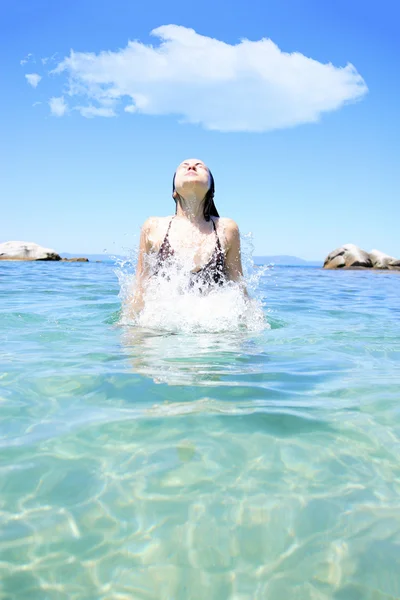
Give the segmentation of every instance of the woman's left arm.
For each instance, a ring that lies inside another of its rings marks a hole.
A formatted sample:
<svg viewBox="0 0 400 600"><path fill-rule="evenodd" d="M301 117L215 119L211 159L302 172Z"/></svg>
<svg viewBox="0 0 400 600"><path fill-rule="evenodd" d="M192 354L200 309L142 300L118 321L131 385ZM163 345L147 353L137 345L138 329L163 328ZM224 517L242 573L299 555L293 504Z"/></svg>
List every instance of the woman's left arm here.
<svg viewBox="0 0 400 600"><path fill-rule="evenodd" d="M228 280L240 282L244 292L247 293L243 280L243 273L241 259L240 235L238 226L235 221L226 218L225 225L225 235L227 244L226 261L226 272Z"/></svg>

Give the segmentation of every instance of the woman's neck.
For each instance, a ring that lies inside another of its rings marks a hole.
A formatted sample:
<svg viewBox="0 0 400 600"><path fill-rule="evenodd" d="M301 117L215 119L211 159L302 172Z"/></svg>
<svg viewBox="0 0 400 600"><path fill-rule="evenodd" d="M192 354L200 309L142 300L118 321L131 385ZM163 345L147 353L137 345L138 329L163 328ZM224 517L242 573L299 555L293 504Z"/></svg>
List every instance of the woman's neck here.
<svg viewBox="0 0 400 600"><path fill-rule="evenodd" d="M200 198L195 194L187 194L186 197L179 195L177 202L177 208L176 215L179 217L185 218L194 223L199 224L204 222L204 198Z"/></svg>

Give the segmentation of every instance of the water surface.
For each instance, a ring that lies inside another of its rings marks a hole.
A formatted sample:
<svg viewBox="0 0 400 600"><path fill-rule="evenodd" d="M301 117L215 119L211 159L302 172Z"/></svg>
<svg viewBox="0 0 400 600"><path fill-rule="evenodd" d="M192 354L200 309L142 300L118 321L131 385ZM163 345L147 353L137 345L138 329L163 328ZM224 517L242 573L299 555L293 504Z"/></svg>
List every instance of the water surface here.
<svg viewBox="0 0 400 600"><path fill-rule="evenodd" d="M271 328L236 328L197 332L128 327L119 323L119 285L113 264L0 263L0 470L0 599L159 600L281 600L292 599L383 600L400 597L400 274L379 272L326 272L317 268L272 268L263 274L256 293Z"/></svg>

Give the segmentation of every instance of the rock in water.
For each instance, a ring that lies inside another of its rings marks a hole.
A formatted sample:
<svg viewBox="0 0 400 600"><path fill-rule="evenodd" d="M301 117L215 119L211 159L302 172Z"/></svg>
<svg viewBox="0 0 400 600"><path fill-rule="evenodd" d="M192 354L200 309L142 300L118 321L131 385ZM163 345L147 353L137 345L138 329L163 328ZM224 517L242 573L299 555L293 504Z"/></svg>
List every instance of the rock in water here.
<svg viewBox="0 0 400 600"><path fill-rule="evenodd" d="M324 269L330 269L358 267L372 268L373 265L369 256L368 253L353 244L346 244L330 253L324 261Z"/></svg>
<svg viewBox="0 0 400 600"><path fill-rule="evenodd" d="M89 262L89 259L84 257L74 257L72 258L62 258L61 260L64 262ZM97 261L95 262L99 262L101 261Z"/></svg>
<svg viewBox="0 0 400 600"><path fill-rule="evenodd" d="M378 250L374 249L369 254L371 260L374 268L379 269L389 269L395 267L400 267L400 260L396 259L395 258L384 253Z"/></svg>
<svg viewBox="0 0 400 600"><path fill-rule="evenodd" d="M11 241L0 244L0 260L14 260L37 261L58 261L62 258L52 249L45 248L35 243L30 242L12 241Z"/></svg>
<svg viewBox="0 0 400 600"><path fill-rule="evenodd" d="M333 269L342 268L346 266L344 255L344 253L342 253L330 258L331 255L328 256L324 263L324 268L329 269Z"/></svg>

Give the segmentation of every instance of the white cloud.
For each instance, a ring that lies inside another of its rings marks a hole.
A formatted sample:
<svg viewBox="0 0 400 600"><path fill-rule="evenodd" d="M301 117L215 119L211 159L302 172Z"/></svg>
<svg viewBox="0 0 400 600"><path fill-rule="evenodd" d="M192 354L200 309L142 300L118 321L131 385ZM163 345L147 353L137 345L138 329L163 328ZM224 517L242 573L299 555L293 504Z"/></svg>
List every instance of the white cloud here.
<svg viewBox="0 0 400 600"><path fill-rule="evenodd" d="M49 101L50 110L52 115L59 117L63 116L66 112L67 112L68 108L67 104L65 102L63 97L52 97Z"/></svg>
<svg viewBox="0 0 400 600"><path fill-rule="evenodd" d="M31 61L34 62L36 62L34 58L32 53L28 53L21 61L20 59L20 65L22 66L26 64Z"/></svg>
<svg viewBox="0 0 400 600"><path fill-rule="evenodd" d="M25 78L26 78L28 83L33 87L36 88L42 78L39 74L35 73L30 73L32 74L25 74Z"/></svg>
<svg viewBox="0 0 400 600"><path fill-rule="evenodd" d="M77 109L84 116L114 116L120 103L126 112L153 115L176 115L185 122L201 125L207 129L225 131L265 131L318 121L323 113L339 109L346 103L360 99L367 91L367 86L352 64L341 67L321 63L297 52L289 54L282 51L269 38L256 41L242 40L236 46L198 34L194 30L174 25L166 25L156 29L151 33L162 40L158 48L132 40L125 48L115 51L103 51L98 54L71 51L70 55L62 60L51 74L66 74L68 95L77 97Z"/></svg>
<svg viewBox="0 0 400 600"><path fill-rule="evenodd" d="M45 65L49 62L54 62L58 54L56 51L52 56L49 57L45 57L41 58L41 61L43 65Z"/></svg>
<svg viewBox="0 0 400 600"><path fill-rule="evenodd" d="M111 117L116 116L115 112L112 108L104 107L96 107L91 105L86 107L80 106L74 108L79 111L81 115L87 118L91 118L96 116Z"/></svg>

